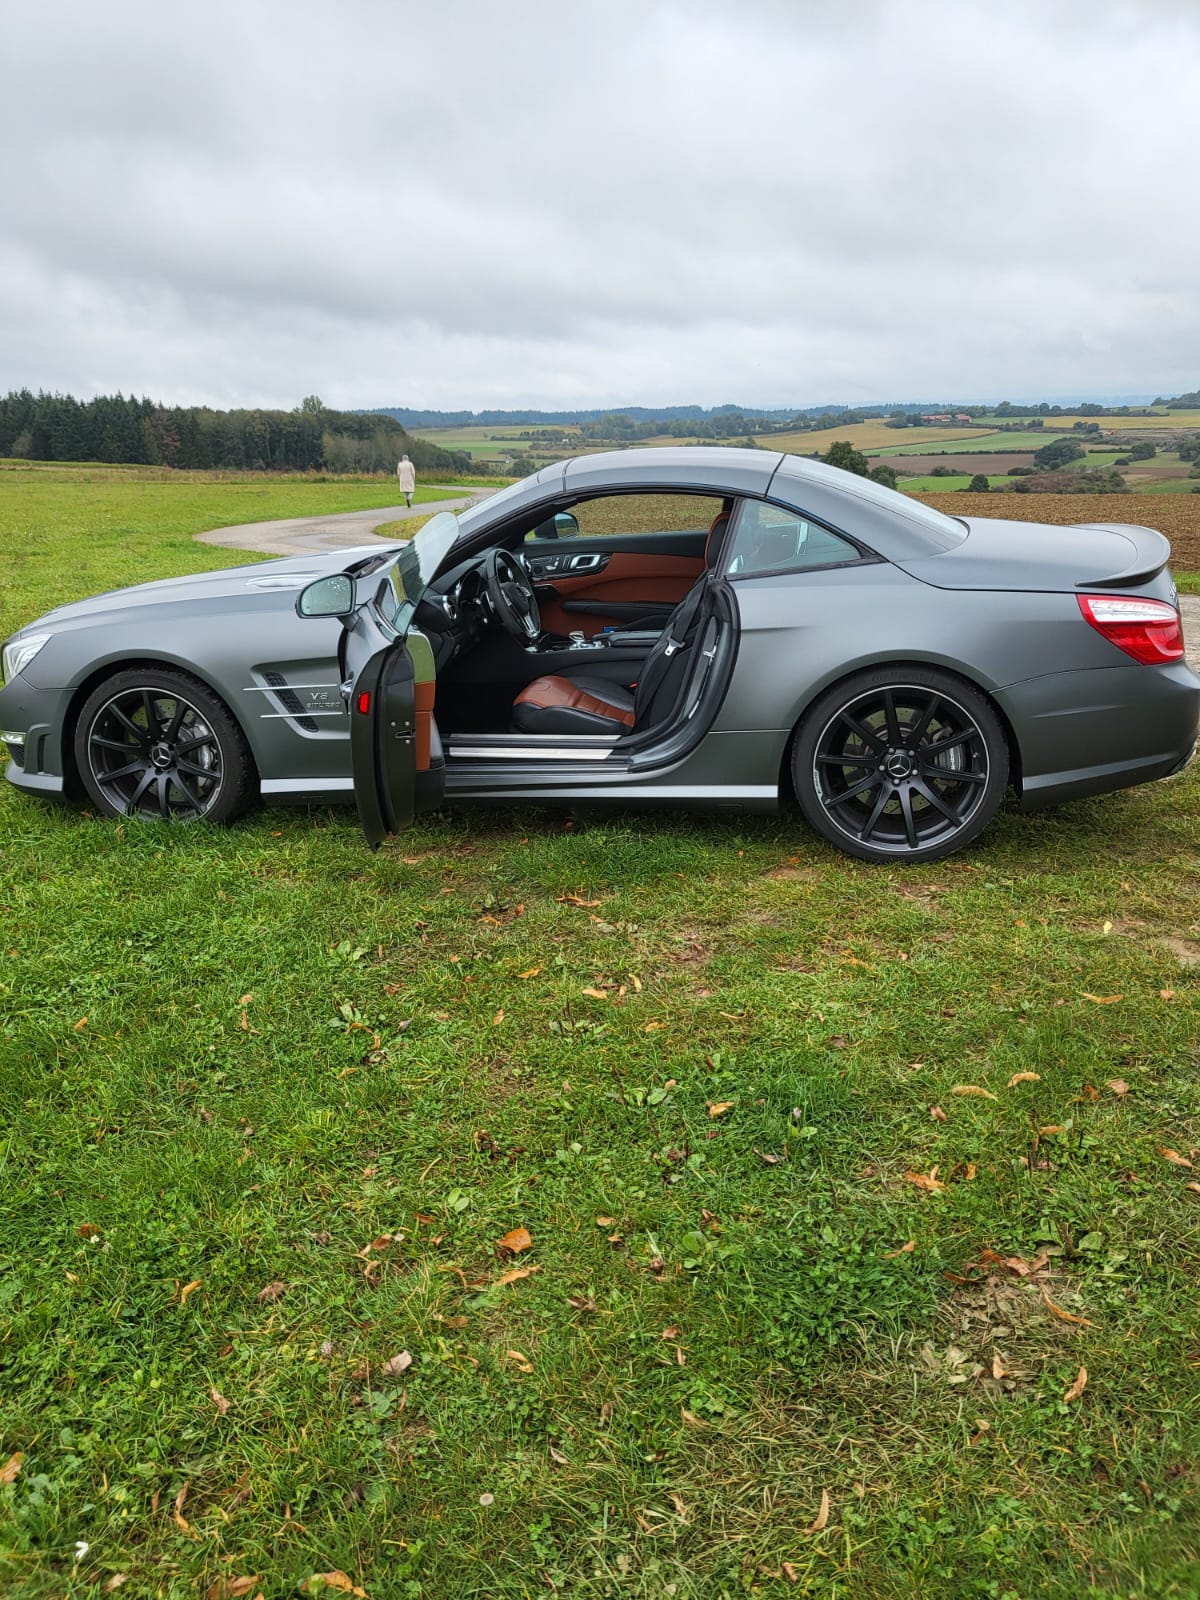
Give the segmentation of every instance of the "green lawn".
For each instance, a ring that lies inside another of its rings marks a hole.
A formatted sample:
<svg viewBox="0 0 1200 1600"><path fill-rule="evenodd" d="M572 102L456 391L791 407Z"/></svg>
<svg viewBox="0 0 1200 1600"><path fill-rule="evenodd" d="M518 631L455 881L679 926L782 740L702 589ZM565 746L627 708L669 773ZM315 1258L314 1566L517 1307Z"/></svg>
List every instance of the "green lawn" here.
<svg viewBox="0 0 1200 1600"><path fill-rule="evenodd" d="M938 493L952 492L967 489L975 474L956 474L948 476L934 476L904 477L899 480L899 487L907 492ZM1007 487L1014 481L1005 475L993 475L986 477L990 488Z"/></svg>
<svg viewBox="0 0 1200 1600"><path fill-rule="evenodd" d="M5 1128L0 1230L0 1585L6 1600L123 1597L293 1596L316 1573L341 1573L368 1597L833 1595L845 1600L1191 1597L1200 1592L1200 1352L1195 1307L1200 1133L1195 963L1200 959L1200 776L1028 817L1010 811L970 855L916 869L877 870L835 855L793 819L468 810L429 820L372 856L346 811L262 811L228 832L101 821L0 790L0 1104ZM168 501L155 483L117 503L111 483L66 482L15 505L1 481L2 524L11 620L101 585L227 562L187 537L198 526L267 514L234 483ZM317 484L276 491L281 515L370 490Z"/></svg>

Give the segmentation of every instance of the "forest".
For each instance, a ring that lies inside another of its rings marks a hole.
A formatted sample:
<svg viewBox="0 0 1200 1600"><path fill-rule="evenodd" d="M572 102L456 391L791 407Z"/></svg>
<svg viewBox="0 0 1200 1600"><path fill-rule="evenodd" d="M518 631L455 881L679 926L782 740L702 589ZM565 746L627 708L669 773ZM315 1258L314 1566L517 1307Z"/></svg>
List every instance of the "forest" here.
<svg viewBox="0 0 1200 1600"><path fill-rule="evenodd" d="M463 470L469 458L412 436L393 417L331 410L316 396L309 396L292 410L245 409L224 411L200 406L163 406L148 399L119 394L80 401L71 396L19 390L0 397L0 457L45 461L144 464L187 469L352 473L393 471L402 452L409 454L419 472Z"/></svg>

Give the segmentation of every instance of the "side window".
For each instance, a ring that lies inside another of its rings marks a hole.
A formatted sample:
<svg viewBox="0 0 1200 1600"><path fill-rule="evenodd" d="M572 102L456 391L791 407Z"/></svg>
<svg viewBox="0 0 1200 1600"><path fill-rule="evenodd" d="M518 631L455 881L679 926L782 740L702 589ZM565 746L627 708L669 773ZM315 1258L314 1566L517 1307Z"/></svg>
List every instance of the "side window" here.
<svg viewBox="0 0 1200 1600"><path fill-rule="evenodd" d="M861 559L860 552L846 540L788 509L754 499L742 503L735 525L727 570L730 576L757 575L851 562Z"/></svg>
<svg viewBox="0 0 1200 1600"><path fill-rule="evenodd" d="M707 534L712 522L722 512L723 500L715 497L662 493L656 494L625 494L601 496L576 503L569 512L561 513L529 530L525 538L536 541L576 537L588 539L646 534L681 533Z"/></svg>

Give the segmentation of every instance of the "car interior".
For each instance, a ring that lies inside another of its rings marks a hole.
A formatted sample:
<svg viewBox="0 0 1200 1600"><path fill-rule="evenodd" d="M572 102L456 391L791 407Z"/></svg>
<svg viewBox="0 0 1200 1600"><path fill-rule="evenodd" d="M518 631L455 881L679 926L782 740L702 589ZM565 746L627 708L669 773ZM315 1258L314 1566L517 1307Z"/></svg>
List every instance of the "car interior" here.
<svg viewBox="0 0 1200 1600"><path fill-rule="evenodd" d="M451 756L469 744L472 754L604 754L618 741L641 744L667 730L694 709L714 666L722 633L732 636L730 607L718 603L710 577L722 559L734 502L719 497L659 493L605 495L577 502L536 524L505 529L497 543L439 576L418 607L417 622L433 644L437 670L436 723Z"/></svg>

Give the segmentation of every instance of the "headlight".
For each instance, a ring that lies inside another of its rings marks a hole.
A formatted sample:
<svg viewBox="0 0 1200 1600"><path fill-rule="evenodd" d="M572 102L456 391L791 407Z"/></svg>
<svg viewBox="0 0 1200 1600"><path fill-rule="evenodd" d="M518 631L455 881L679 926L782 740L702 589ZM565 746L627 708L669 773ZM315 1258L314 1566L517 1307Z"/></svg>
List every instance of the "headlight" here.
<svg viewBox="0 0 1200 1600"><path fill-rule="evenodd" d="M22 672L51 638L51 632L19 636L11 640L4 646L2 661L2 683L9 683Z"/></svg>

